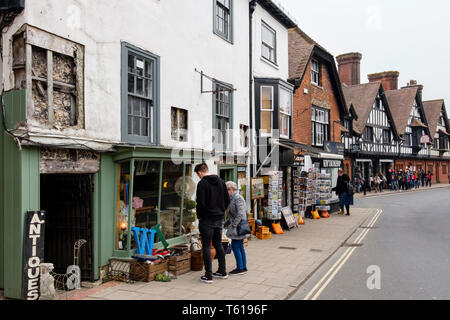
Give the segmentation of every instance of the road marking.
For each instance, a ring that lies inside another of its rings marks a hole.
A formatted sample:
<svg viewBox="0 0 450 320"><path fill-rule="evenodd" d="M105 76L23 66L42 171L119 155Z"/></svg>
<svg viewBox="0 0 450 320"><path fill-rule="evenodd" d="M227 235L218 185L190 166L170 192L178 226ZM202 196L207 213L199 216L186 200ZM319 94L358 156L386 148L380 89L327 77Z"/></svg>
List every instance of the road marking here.
<svg viewBox="0 0 450 320"><path fill-rule="evenodd" d="M326 280L326 281L322 286L312 298L311 300L316 300L346 262L356 249L356 247L352 248L348 248L336 262L328 271L311 290L305 297L304 300L309 300L310 298L321 284ZM373 227L381 215L383 211L378 209L376 214L371 220L368 225L369 228ZM367 235L370 229L365 229L367 230L362 231L359 235L355 240L355 244L360 244Z"/></svg>

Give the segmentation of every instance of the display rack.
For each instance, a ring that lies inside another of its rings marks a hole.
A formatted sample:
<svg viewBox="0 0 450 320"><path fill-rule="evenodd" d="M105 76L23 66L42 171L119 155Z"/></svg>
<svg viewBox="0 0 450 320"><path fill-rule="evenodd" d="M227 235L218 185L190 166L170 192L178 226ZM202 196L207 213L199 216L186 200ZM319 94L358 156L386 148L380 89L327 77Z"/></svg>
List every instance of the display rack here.
<svg viewBox="0 0 450 320"><path fill-rule="evenodd" d="M271 220L281 220L282 199L283 193L282 195L283 171L272 171L269 176L268 195L268 202L267 211L265 211L265 218Z"/></svg>
<svg viewBox="0 0 450 320"><path fill-rule="evenodd" d="M318 210L322 212L322 217L329 217L328 213L331 209L330 205L332 196L332 190L331 192L332 187L331 174L326 173L322 172L315 172L315 187L313 203L314 205L314 210Z"/></svg>

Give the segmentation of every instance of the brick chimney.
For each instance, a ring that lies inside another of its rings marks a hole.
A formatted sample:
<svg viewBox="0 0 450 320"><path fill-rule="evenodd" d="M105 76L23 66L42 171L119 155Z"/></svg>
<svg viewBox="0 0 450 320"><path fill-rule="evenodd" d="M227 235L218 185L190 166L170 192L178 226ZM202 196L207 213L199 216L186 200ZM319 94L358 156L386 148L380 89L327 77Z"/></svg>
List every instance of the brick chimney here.
<svg viewBox="0 0 450 320"><path fill-rule="evenodd" d="M353 53L349 53L337 56L336 58L338 65L340 81L348 86L351 86L360 84L360 62L362 58L362 54L355 52Z"/></svg>
<svg viewBox="0 0 450 320"><path fill-rule="evenodd" d="M384 89L385 91L392 90L397 90L398 88L398 81L399 75L400 73L396 71L388 71L384 72L371 74L368 75L368 79L370 83L374 82L381 81Z"/></svg>
<svg viewBox="0 0 450 320"><path fill-rule="evenodd" d="M422 99L422 95L424 86L419 84L418 84L417 80L410 80L409 84L408 82L406 88L409 87L418 87L418 91L419 93L420 99ZM404 86L403 88L405 88Z"/></svg>

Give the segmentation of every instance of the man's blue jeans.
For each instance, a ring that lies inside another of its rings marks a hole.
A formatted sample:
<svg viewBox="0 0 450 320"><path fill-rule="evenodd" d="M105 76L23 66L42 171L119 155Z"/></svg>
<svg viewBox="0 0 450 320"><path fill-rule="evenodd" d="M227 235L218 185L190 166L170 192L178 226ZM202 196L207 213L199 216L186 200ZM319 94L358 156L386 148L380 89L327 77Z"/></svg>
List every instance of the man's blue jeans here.
<svg viewBox="0 0 450 320"><path fill-rule="evenodd" d="M244 240L232 240L231 246L236 260L237 270L242 270L247 268L246 259L246 255L244 245Z"/></svg>

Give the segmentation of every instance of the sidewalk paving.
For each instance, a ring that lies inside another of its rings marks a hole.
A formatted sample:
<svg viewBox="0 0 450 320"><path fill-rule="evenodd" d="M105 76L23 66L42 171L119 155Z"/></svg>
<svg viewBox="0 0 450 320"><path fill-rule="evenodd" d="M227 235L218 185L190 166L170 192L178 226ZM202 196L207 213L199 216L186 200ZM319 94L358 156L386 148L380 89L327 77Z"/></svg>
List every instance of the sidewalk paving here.
<svg viewBox="0 0 450 320"><path fill-rule="evenodd" d="M382 191L384 192L377 192L373 191L371 192L367 192L366 196L364 196L363 192L359 193L360 194L355 194L355 199L361 199L369 197L396 194L400 194L410 192L416 192L430 190L442 188L450 188L450 184L444 184L446 183L442 184L434 184L430 187L421 187L417 189L397 191L385 190Z"/></svg>
<svg viewBox="0 0 450 320"><path fill-rule="evenodd" d="M376 213L376 209L366 209L352 208L352 216L343 216L334 214L328 219L313 220L306 219L306 224L290 231L286 231L284 235L275 235L269 240L260 240L256 238L249 241L246 249L249 272L245 275L230 276L227 280L215 279L213 284L206 284L200 281L203 272L189 272L167 283L153 281L149 283L139 282L134 283L108 282L94 289L84 290L68 295L65 299L74 300L202 300L280 300L288 298L297 288L301 284L335 252L367 220ZM234 255L230 253L227 257L227 269L231 272L235 267ZM213 272L219 267L216 259L213 263Z"/></svg>

